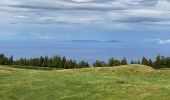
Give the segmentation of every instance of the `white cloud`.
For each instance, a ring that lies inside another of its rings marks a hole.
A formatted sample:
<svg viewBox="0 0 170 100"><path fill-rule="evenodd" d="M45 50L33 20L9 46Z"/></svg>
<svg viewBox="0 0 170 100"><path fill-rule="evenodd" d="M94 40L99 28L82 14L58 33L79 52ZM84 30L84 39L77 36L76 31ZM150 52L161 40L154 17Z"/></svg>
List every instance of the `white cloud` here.
<svg viewBox="0 0 170 100"><path fill-rule="evenodd" d="M154 40L150 40L156 42L159 44L170 44L170 39L165 40L163 39L152 39Z"/></svg>
<svg viewBox="0 0 170 100"><path fill-rule="evenodd" d="M71 1L80 2L90 2L94 0L73 0Z"/></svg>
<svg viewBox="0 0 170 100"><path fill-rule="evenodd" d="M163 27L168 27L169 26L170 18L170 2L167 0L50 0L46 1L38 0L30 0L26 1L20 0L0 0L1 1L0 8L0 22L15 22L22 23L53 24L62 24L60 23L69 24L99 24L107 26L111 26L116 27L120 25L121 27L123 24L124 28L126 28L130 26L135 28L143 26L150 27L158 26Z"/></svg>
<svg viewBox="0 0 170 100"><path fill-rule="evenodd" d="M156 10L157 9L165 11L170 11L170 2L167 1L169 0L159 0L156 6Z"/></svg>

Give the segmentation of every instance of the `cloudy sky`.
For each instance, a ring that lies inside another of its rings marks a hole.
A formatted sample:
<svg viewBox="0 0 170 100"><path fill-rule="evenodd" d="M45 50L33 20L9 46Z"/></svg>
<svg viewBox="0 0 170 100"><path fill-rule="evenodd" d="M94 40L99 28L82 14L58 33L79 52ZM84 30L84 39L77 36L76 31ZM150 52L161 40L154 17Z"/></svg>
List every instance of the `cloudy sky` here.
<svg viewBox="0 0 170 100"><path fill-rule="evenodd" d="M139 58L143 56L153 57L159 54L167 56L170 56L169 52L170 50L170 0L0 0L0 53L4 53L8 55L13 55L18 58L23 57L30 57L43 55L47 55L60 54L71 58L80 59L86 59L89 61L93 61L96 59L106 59L112 56L121 57L125 56L130 58ZM76 42L80 42L80 40L88 43L74 43ZM65 44L60 42L68 42ZM100 43L96 43L97 40Z"/></svg>
<svg viewBox="0 0 170 100"><path fill-rule="evenodd" d="M42 0L0 0L0 39L3 40L59 40L57 41L66 40L115 40L127 42L131 43L135 43L143 41L143 43L147 43L152 42L159 44L170 44L170 0Z"/></svg>

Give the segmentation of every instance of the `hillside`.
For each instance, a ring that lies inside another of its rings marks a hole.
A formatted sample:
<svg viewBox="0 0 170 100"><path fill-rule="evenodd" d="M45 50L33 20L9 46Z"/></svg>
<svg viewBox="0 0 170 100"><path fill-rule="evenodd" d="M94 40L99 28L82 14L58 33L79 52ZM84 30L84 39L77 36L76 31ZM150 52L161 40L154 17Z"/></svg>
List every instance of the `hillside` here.
<svg viewBox="0 0 170 100"><path fill-rule="evenodd" d="M23 69L6 67L0 66L0 100L57 100L114 100L123 100L121 99L130 100L169 100L170 98L169 94L170 94L170 69L159 70L155 70L150 67L142 65L126 65L124 66L111 67L99 68L84 69L52 70L43 70Z"/></svg>

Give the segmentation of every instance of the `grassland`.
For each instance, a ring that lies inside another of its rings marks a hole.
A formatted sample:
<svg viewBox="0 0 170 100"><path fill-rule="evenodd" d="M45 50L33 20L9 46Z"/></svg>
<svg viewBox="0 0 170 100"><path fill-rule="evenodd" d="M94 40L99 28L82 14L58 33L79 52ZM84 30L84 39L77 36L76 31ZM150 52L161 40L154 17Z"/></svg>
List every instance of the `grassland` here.
<svg viewBox="0 0 170 100"><path fill-rule="evenodd" d="M170 69L156 70L146 66L140 65L127 65L123 66L108 68L102 68L84 69L62 70L44 70L26 69L12 68L8 67L0 66L0 100L170 100Z"/></svg>

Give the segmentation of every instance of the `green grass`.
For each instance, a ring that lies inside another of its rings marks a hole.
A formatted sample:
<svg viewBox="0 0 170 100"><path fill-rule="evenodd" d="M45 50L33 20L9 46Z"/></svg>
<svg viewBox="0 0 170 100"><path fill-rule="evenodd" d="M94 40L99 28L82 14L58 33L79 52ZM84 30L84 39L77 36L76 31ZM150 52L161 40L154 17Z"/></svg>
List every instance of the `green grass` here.
<svg viewBox="0 0 170 100"><path fill-rule="evenodd" d="M127 66L122 66L111 68L98 68L90 69L56 70L45 70L25 69L13 68L0 66L0 100L170 100L170 70L168 69L160 70L156 70L146 66L140 65L125 65Z"/></svg>

